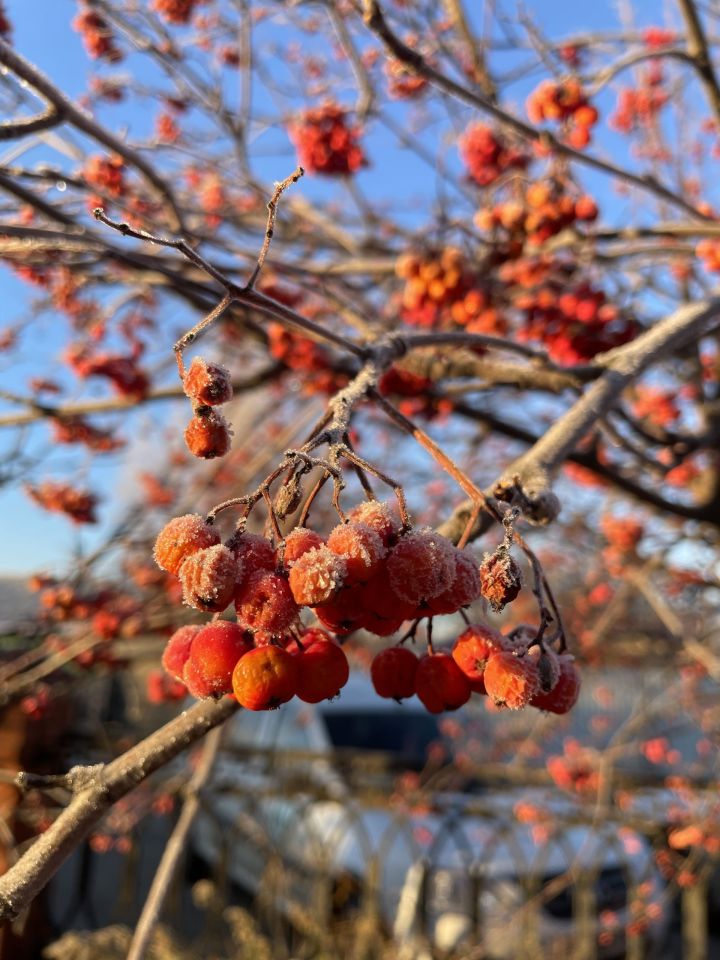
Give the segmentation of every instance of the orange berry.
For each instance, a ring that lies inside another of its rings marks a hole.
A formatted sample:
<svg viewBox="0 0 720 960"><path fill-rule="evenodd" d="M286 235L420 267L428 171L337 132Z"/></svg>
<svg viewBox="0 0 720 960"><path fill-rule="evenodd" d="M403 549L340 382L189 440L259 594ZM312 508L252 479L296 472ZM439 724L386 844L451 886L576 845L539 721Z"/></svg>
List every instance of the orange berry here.
<svg viewBox="0 0 720 960"><path fill-rule="evenodd" d="M315 614L324 626L336 634L341 635L347 635L362 625L365 614L365 606L362 585L342 588L328 601L313 608Z"/></svg>
<svg viewBox="0 0 720 960"><path fill-rule="evenodd" d="M434 713L457 709L466 703L471 694L471 688L467 678L450 655L445 652L436 652L422 657L419 662L416 675L416 694L429 712Z"/></svg>
<svg viewBox="0 0 720 960"><path fill-rule="evenodd" d="M188 449L193 456L204 459L211 459L224 456L230 447L231 433L226 420L222 415L207 407L201 407L195 414L186 428L184 436Z"/></svg>
<svg viewBox="0 0 720 960"><path fill-rule="evenodd" d="M491 655L506 649L502 634L493 628L479 624L472 624L457 638L452 650L452 657L467 678L474 692L486 694L484 679L484 672Z"/></svg>
<svg viewBox="0 0 720 960"><path fill-rule="evenodd" d="M400 532L400 523L393 514L391 507L386 503L372 500L362 502L351 509L348 514L349 520L368 527L377 533L384 545L388 546L390 542Z"/></svg>
<svg viewBox="0 0 720 960"><path fill-rule="evenodd" d="M438 596L451 586L455 571L454 546L450 541L428 528L412 530L402 536L390 552L387 559L387 571L392 588L400 597L411 603L418 603Z"/></svg>
<svg viewBox="0 0 720 960"><path fill-rule="evenodd" d="M195 513L186 513L184 517L175 517L163 527L157 537L153 554L156 563L160 568L177 576L184 561L194 553L207 547L211 547L220 542L220 537L216 529Z"/></svg>
<svg viewBox="0 0 720 960"><path fill-rule="evenodd" d="M218 364L210 362L200 357L195 356L183 379L183 388L187 396L198 403L205 406L213 406L225 403L232 398L233 390L229 372L226 368Z"/></svg>
<svg viewBox="0 0 720 960"><path fill-rule="evenodd" d="M400 700L413 696L415 692L415 681L418 664L418 657L406 647L394 646L380 652L374 657L371 667L371 679L376 692L380 697Z"/></svg>
<svg viewBox="0 0 720 960"><path fill-rule="evenodd" d="M481 589L481 594L495 612L500 612L505 606L516 598L522 586L522 575L518 565L506 549L500 548L495 553L486 555L479 569Z"/></svg>
<svg viewBox="0 0 720 960"><path fill-rule="evenodd" d="M254 648L240 658L234 669L232 677L232 688L238 703L244 708L255 711L273 709L290 700L295 695L298 685L298 667L296 658L282 648L272 645Z"/></svg>
<svg viewBox="0 0 720 960"><path fill-rule="evenodd" d="M299 612L298 607L294 600L287 580L282 576L274 572L260 569L253 572L242 582L236 593L235 600L238 622L247 629L264 631L273 635L279 635L286 631L297 618Z"/></svg>
<svg viewBox="0 0 720 960"><path fill-rule="evenodd" d="M527 705L539 691L540 682L538 668L536 662L528 656L520 656L508 651L493 653L487 661L483 675L486 691L491 700L497 705L514 709L520 709Z"/></svg>
<svg viewBox="0 0 720 960"><path fill-rule="evenodd" d="M324 541L322 536L316 532L310 529L302 527L297 527L290 532L286 537L284 543L283 561L286 568L308 551L323 545Z"/></svg>
<svg viewBox="0 0 720 960"><path fill-rule="evenodd" d="M377 533L365 525L351 521L333 528L327 539L327 547L334 553L344 559L346 566L345 582L349 584L367 581L374 575L386 553L386 549Z"/></svg>
<svg viewBox="0 0 720 960"><path fill-rule="evenodd" d="M345 560L323 545L306 552L292 564L289 574L289 582L293 597L299 605L314 606L326 603L337 593L343 584L346 573Z"/></svg>
<svg viewBox="0 0 720 960"><path fill-rule="evenodd" d="M276 560L275 551L270 541L260 535L248 533L235 533L228 542L228 546L237 558L242 567L244 578L259 569L270 570L276 570ZM242 581L242 578L238 578L238 587Z"/></svg>
<svg viewBox="0 0 720 960"><path fill-rule="evenodd" d="M217 544L195 553L185 560L180 570L180 578L183 589L183 600L188 605L207 612L222 612L232 600L235 592L238 574L242 570L238 561L230 550L223 545Z"/></svg>
<svg viewBox="0 0 720 960"><path fill-rule="evenodd" d="M296 654L298 665L298 678L297 695L303 702L316 703L337 696L349 679L349 665L345 653L337 643L328 639L319 639L305 646L304 650Z"/></svg>

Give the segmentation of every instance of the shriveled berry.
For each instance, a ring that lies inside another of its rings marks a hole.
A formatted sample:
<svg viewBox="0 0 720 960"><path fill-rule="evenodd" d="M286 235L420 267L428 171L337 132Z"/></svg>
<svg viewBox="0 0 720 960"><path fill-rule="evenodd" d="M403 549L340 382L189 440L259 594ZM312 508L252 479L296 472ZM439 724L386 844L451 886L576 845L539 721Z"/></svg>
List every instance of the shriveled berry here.
<svg viewBox="0 0 720 960"><path fill-rule="evenodd" d="M565 714L573 707L578 698L581 685L580 675L574 662L574 658L568 654L563 654L558 657L560 670L559 677L554 687L548 692L537 693L531 700L531 705L539 709L548 711L557 714Z"/></svg>
<svg viewBox="0 0 720 960"><path fill-rule="evenodd" d="M501 632L490 627L479 624L472 624L457 638L452 650L452 657L469 681L474 692L485 694L484 672L491 655L506 649Z"/></svg>
<svg viewBox="0 0 720 960"><path fill-rule="evenodd" d="M436 652L422 657L419 662L416 675L416 694L429 712L434 713L458 709L467 702L471 694L470 683L453 658L447 652Z"/></svg>
<svg viewBox="0 0 720 960"><path fill-rule="evenodd" d="M201 515L189 514L171 520L160 532L154 545L154 560L160 568L177 575L185 559L200 550L220 543L220 537L216 529L205 522Z"/></svg>
<svg viewBox="0 0 720 960"><path fill-rule="evenodd" d="M272 709L290 700L296 694L298 685L298 666L296 658L280 647L269 645L250 650L238 661L233 672L232 681L234 695L241 706L254 711Z"/></svg>
<svg viewBox="0 0 720 960"><path fill-rule="evenodd" d="M437 597L451 586L455 571L454 546L450 541L428 528L414 530L402 536L390 552L387 559L387 571L392 588L401 597L407 601L415 604Z"/></svg>
<svg viewBox="0 0 720 960"><path fill-rule="evenodd" d="M259 570L251 573L242 583L236 593L235 602L238 621L245 628L264 631L273 635L283 634L297 618L299 610L286 579L275 572L264 570Z"/></svg>
<svg viewBox="0 0 720 960"><path fill-rule="evenodd" d="M207 407L203 407L198 410L189 423L184 434L188 449L193 456L204 459L211 459L224 456L230 447L231 433L227 422L222 415Z"/></svg>
<svg viewBox="0 0 720 960"><path fill-rule="evenodd" d="M283 560L284 566L287 568L304 554L311 550L319 547L324 544L324 540L322 536L315 531L304 527L297 527L288 534L284 541Z"/></svg>
<svg viewBox="0 0 720 960"><path fill-rule="evenodd" d="M348 514L350 521L362 524L375 531L386 547L400 533L400 523L389 504L373 500L362 502L351 509Z"/></svg>
<svg viewBox="0 0 720 960"><path fill-rule="evenodd" d="M385 649L378 653L374 658L371 665L371 679L376 692L380 697L398 700L408 698L414 695L416 690L416 675L419 661L416 655L406 647L396 646Z"/></svg>
<svg viewBox="0 0 720 960"><path fill-rule="evenodd" d="M289 573L290 589L298 605L316 606L327 602L333 598L343 585L346 574L346 564L344 558L340 557L324 545L307 551L293 563Z"/></svg>
<svg viewBox="0 0 720 960"><path fill-rule="evenodd" d="M359 523L348 522L337 526L330 533L327 540L327 547L334 553L344 558L346 565L346 582L350 584L367 581L377 572L386 553L386 549L377 533L367 526Z"/></svg>
<svg viewBox="0 0 720 960"><path fill-rule="evenodd" d="M510 652L499 652L491 655L487 662L483 676L487 694L496 705L516 709L520 709L527 705L539 691L539 676L536 662L528 656L518 656Z"/></svg>
<svg viewBox="0 0 720 960"><path fill-rule="evenodd" d="M171 636L166 644L161 660L163 668L173 677L178 680L182 680L185 665L189 657L191 645L194 638L203 627L197 625L187 625L177 629Z"/></svg>
<svg viewBox="0 0 720 960"><path fill-rule="evenodd" d="M217 621L204 626L194 638L190 650L189 659L193 664L194 673L203 678L215 696L230 692L232 688L231 678L235 666L239 659L253 647L253 637L236 623L225 621Z"/></svg>
<svg viewBox="0 0 720 960"><path fill-rule="evenodd" d="M341 689L347 683L349 676L349 665L345 653L337 643L328 639L318 639L305 646L304 650L296 655L299 668L297 694L300 699L308 703L316 703L337 696Z"/></svg>
<svg viewBox="0 0 720 960"><path fill-rule="evenodd" d="M234 394L229 371L224 367L216 363L207 361L200 357L195 356L183 379L183 388L187 396L198 403L205 406L213 406L222 404L230 400Z"/></svg>
<svg viewBox="0 0 720 960"><path fill-rule="evenodd" d="M446 591L428 601L429 609L435 614L450 614L474 602L480 596L480 576L477 560L469 549L461 550L455 548L454 553L455 570L452 582Z"/></svg>
<svg viewBox="0 0 720 960"><path fill-rule="evenodd" d="M500 548L494 553L486 556L480 567L481 594L495 612L500 612L505 606L516 598L522 586L522 577L520 568L507 550Z"/></svg>
<svg viewBox="0 0 720 960"><path fill-rule="evenodd" d="M235 592L238 575L241 570L238 560L228 548L220 543L195 553L184 561L180 571L180 578L183 589L183 600L188 605L207 612L222 612L232 600Z"/></svg>

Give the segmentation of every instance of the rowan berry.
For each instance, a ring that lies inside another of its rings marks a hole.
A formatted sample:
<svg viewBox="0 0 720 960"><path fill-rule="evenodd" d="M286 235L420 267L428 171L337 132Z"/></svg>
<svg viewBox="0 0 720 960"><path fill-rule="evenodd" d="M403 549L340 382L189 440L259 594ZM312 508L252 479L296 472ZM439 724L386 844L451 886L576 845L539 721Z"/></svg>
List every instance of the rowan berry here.
<svg viewBox="0 0 720 960"><path fill-rule="evenodd" d="M364 525L377 533L384 545L388 546L400 531L400 523L393 514L392 508L386 503L372 500L362 502L351 509L347 515L350 521Z"/></svg>
<svg viewBox="0 0 720 960"><path fill-rule="evenodd" d="M455 548L453 555L455 568L453 579L449 587L442 593L428 601L429 608L435 614L449 614L469 605L480 596L480 576L477 560L469 549L461 550Z"/></svg>
<svg viewBox="0 0 720 960"><path fill-rule="evenodd" d="M285 567L287 568L304 554L310 550L321 546L325 543L323 537L315 531L304 527L297 527L290 532L286 537L284 542L283 561Z"/></svg>
<svg viewBox="0 0 720 960"><path fill-rule="evenodd" d="M417 696L429 712L434 713L457 709L466 703L471 694L470 683L453 658L447 652L436 652L420 657L415 680Z"/></svg>
<svg viewBox="0 0 720 960"><path fill-rule="evenodd" d="M368 581L361 586L366 613L371 613L381 618L388 619L400 618L406 620L416 617L419 613L417 604L411 603L399 596L394 590L390 582L384 562L375 575Z"/></svg>
<svg viewBox="0 0 720 960"><path fill-rule="evenodd" d="M346 567L345 582L351 584L369 580L378 569L386 553L386 549L377 533L367 526L353 521L336 526L330 533L327 540L327 546L331 551L345 560Z"/></svg>
<svg viewBox="0 0 720 960"><path fill-rule="evenodd" d="M553 688L548 692L539 692L531 699L531 705L539 709L548 711L557 714L565 714L573 707L578 698L581 685L580 675L575 665L573 656L566 654L562 654L558 657L559 663L559 677Z"/></svg>
<svg viewBox="0 0 720 960"><path fill-rule="evenodd" d="M293 597L299 605L316 606L330 601L343 585L347 570L345 559L332 552L327 546L321 546L307 551L293 563L289 573L289 582Z"/></svg>
<svg viewBox="0 0 720 960"><path fill-rule="evenodd" d="M303 639L305 649L296 654L298 666L298 679L297 694L300 700L309 703L316 703L337 696L349 679L349 666L346 655L338 644L328 639L317 639L307 645L307 634Z"/></svg>
<svg viewBox="0 0 720 960"><path fill-rule="evenodd" d="M240 563L229 549L220 543L194 553L183 562L180 571L184 602L188 605L207 612L222 612L233 599L239 574L242 570Z"/></svg>
<svg viewBox="0 0 720 960"><path fill-rule="evenodd" d="M256 648L245 654L236 664L232 677L233 692L239 704L243 707L254 711L272 709L290 700L297 693L299 672L297 659L285 650L274 645L269 645Z"/></svg>
<svg viewBox="0 0 720 960"><path fill-rule="evenodd" d="M456 640L452 650L452 657L467 678L474 692L485 694L484 672L489 658L492 654L506 649L503 636L500 632L490 627L479 624L471 624Z"/></svg>
<svg viewBox="0 0 720 960"><path fill-rule="evenodd" d="M196 402L204 406L216 406L229 401L233 395L233 390L229 371L224 367L216 363L207 361L200 357L195 357L183 378L183 388L187 396Z"/></svg>
<svg viewBox="0 0 720 960"><path fill-rule="evenodd" d="M229 693L232 688L232 674L238 660L253 647L253 637L249 632L244 630L236 623L220 620L204 626L195 636L191 643L188 662L192 662L194 674L202 678L214 695Z"/></svg>
<svg viewBox="0 0 720 960"><path fill-rule="evenodd" d="M498 706L503 706L512 709L520 709L528 704L538 692L540 683L537 665L533 659L528 656L520 656L508 651L492 653L487 662L483 675L486 691L491 700Z"/></svg>
<svg viewBox="0 0 720 960"><path fill-rule="evenodd" d="M204 459L211 459L224 456L230 447L231 437L231 432L226 420L222 415L208 407L199 407L186 429L184 435L188 449L193 456Z"/></svg>
<svg viewBox="0 0 720 960"><path fill-rule="evenodd" d="M371 679L376 692L380 697L400 700L413 696L416 691L416 675L419 661L416 655L406 647L397 646L386 649L378 653L374 658L371 665Z"/></svg>
<svg viewBox="0 0 720 960"><path fill-rule="evenodd" d="M328 601L313 608L315 614L322 624L337 635L346 635L362 626L365 615L364 595L360 585L342 588Z"/></svg>
<svg viewBox="0 0 720 960"><path fill-rule="evenodd" d="M160 531L154 546L154 560L160 568L178 576L181 565L188 557L200 550L220 543L219 533L200 516L195 514L188 514L183 516L174 518Z"/></svg>
<svg viewBox="0 0 720 960"><path fill-rule="evenodd" d="M283 634L296 620L299 610L286 579L275 572L261 569L252 572L240 585L236 592L235 600L238 622L247 629L260 630L275 635Z"/></svg>
<svg viewBox="0 0 720 960"><path fill-rule="evenodd" d="M235 533L226 544L238 559L242 567L244 578L257 570L276 570L276 557L274 548L268 539L260 535L249 533ZM238 578L238 586L242 582L242 578Z"/></svg>
<svg viewBox="0 0 720 960"><path fill-rule="evenodd" d="M187 625L179 628L171 635L165 647L162 657L162 665L169 675L178 680L182 680L185 664L189 658L191 645L194 638L202 628L198 625Z"/></svg>
<svg viewBox="0 0 720 960"><path fill-rule="evenodd" d="M424 528L411 531L402 536L389 553L386 565L391 586L398 595L410 603L417 603L437 597L451 586L455 571L454 546L450 541L428 528Z"/></svg>
<svg viewBox="0 0 720 960"><path fill-rule="evenodd" d="M522 588L522 576L520 568L509 552L501 547L495 553L486 555L479 569L481 594L495 612L500 612L505 606L516 598Z"/></svg>

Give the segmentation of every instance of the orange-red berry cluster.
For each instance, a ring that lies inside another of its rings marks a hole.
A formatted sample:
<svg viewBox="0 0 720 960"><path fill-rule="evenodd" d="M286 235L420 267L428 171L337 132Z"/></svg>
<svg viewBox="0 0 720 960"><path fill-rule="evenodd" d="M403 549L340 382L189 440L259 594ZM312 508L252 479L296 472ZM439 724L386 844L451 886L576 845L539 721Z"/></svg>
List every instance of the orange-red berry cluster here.
<svg viewBox="0 0 720 960"><path fill-rule="evenodd" d="M712 238L704 238L697 243L696 250L697 256L703 261L703 265L706 270L713 273L720 272L720 241Z"/></svg>
<svg viewBox="0 0 720 960"><path fill-rule="evenodd" d="M578 699L580 678L572 657L528 643L532 631L516 631L511 637L484 625L472 623L456 640L451 652L434 650L419 658L410 650L401 646L387 648L376 655L371 665L371 676L375 689L380 696L400 700L416 694L429 712L434 713L457 709L465 704L473 693L485 695L498 707L520 709L528 705L559 714L567 713Z"/></svg>
<svg viewBox="0 0 720 960"><path fill-rule="evenodd" d="M415 99L425 92L428 82L426 78L409 70L405 64L395 58L384 61L384 69L388 84L388 93L392 99Z"/></svg>
<svg viewBox="0 0 720 960"><path fill-rule="evenodd" d="M560 184L547 181L540 181L527 184L524 199L507 201L479 210L474 219L477 226L484 230L496 230L500 228L508 233L517 250L522 250L524 243L541 244L577 222L593 222L598 216L598 208L592 197L585 195L574 198L563 191Z"/></svg>
<svg viewBox="0 0 720 960"><path fill-rule="evenodd" d="M87 55L93 59L103 59L111 63L119 62L123 57L123 52L115 45L115 39L107 22L101 15L92 10L82 9L77 15L72 22L73 29L80 33ZM0 12L0 23L3 18Z"/></svg>
<svg viewBox="0 0 720 960"><path fill-rule="evenodd" d="M231 441L231 430L225 418L213 408L227 402L232 398L233 390L229 372L225 367L196 356L183 377L183 387L185 394L193 401L193 416L184 433L187 448L193 456L204 459L211 459L224 456L229 449Z"/></svg>
<svg viewBox="0 0 720 960"><path fill-rule="evenodd" d="M619 92L615 111L609 119L610 126L619 132L628 134L634 131L645 129L655 121L659 112L669 100L669 93L658 85L662 76L650 74L646 76L648 82L638 89L624 88Z"/></svg>
<svg viewBox="0 0 720 960"><path fill-rule="evenodd" d="M169 23L176 25L184 25L188 24L194 12L195 8L198 4L198 0L152 0L151 4L151 8Z"/></svg>
<svg viewBox="0 0 720 960"><path fill-rule="evenodd" d="M62 513L69 517L74 524L93 524L97 522L97 517L95 511L97 504L97 497L89 491L79 490L67 484L50 481L45 481L36 486L28 484L25 489L31 499L48 511Z"/></svg>
<svg viewBox="0 0 720 960"><path fill-rule="evenodd" d="M507 143L503 137L489 126L479 123L469 126L458 142L461 157L473 181L481 187L486 187L498 180L501 176L509 171L526 169L530 158L518 148Z"/></svg>
<svg viewBox="0 0 720 960"><path fill-rule="evenodd" d="M558 82L546 79L531 93L526 102L527 113L530 121L537 124L545 120L563 122L567 128L566 137L568 143L576 148L581 149L589 144L591 137L591 129L598 121L598 111L589 101L577 79L571 77Z"/></svg>
<svg viewBox="0 0 720 960"><path fill-rule="evenodd" d="M139 347L134 348L130 355L122 355L103 352L93 354L85 344L73 344L65 351L65 357L73 370L79 377L100 376L109 379L120 396L141 399L146 396L150 386L149 378L138 366Z"/></svg>
<svg viewBox="0 0 720 960"><path fill-rule="evenodd" d="M334 102L326 102L323 106L303 112L288 128L289 136L296 148L299 164L310 173L329 175L351 175L367 164L365 155L359 142L360 127L348 124L347 111Z"/></svg>
<svg viewBox="0 0 720 960"><path fill-rule="evenodd" d="M269 349L270 355L284 364L290 369L301 373L312 374L304 383L303 388L306 392L313 393L332 394L343 387L347 381L346 376L333 371L328 352L317 342L292 332L279 323L270 323L267 328Z"/></svg>
<svg viewBox="0 0 720 960"><path fill-rule="evenodd" d="M501 317L491 303L490 292L460 250L454 247L447 247L438 252L406 253L398 259L395 269L397 276L405 281L401 302L401 313L404 321L415 326L430 327L464 325L470 332L487 333L503 333L505 328Z"/></svg>

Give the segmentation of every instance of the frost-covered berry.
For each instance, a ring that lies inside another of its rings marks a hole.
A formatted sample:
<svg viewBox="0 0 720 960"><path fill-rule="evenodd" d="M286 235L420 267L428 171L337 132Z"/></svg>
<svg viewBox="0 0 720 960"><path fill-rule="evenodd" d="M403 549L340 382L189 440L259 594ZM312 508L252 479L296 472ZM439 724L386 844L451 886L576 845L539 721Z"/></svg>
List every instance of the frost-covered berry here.
<svg viewBox="0 0 720 960"><path fill-rule="evenodd" d="M483 678L488 696L498 706L503 706L512 709L520 709L527 705L539 691L540 683L537 665L534 659L528 656L518 656L510 651L493 653L488 660L484 671Z"/></svg>
<svg viewBox="0 0 720 960"><path fill-rule="evenodd" d="M430 609L434 614L449 614L469 605L480 596L480 576L477 560L469 549L461 550L455 548L453 553L455 570L452 581L447 590L428 601Z"/></svg>
<svg viewBox="0 0 720 960"><path fill-rule="evenodd" d="M292 699L297 690L299 673L297 659L282 648L272 645L267 645L249 651L236 664L232 678L233 692L239 704L243 707L254 711L272 709Z"/></svg>
<svg viewBox="0 0 720 960"><path fill-rule="evenodd" d="M228 546L241 563L243 571L243 577L247 577L256 570L276 570L276 560L275 551L270 541L262 536L250 533L237 533L227 542ZM238 578L238 586L241 582L241 578Z"/></svg>
<svg viewBox="0 0 720 960"><path fill-rule="evenodd" d="M321 546L325 543L323 537L315 531L304 527L297 527L290 532L285 539L284 543L283 560L285 567L287 568L304 554L313 549Z"/></svg>
<svg viewBox="0 0 720 960"><path fill-rule="evenodd" d="M486 555L480 567L480 574L481 594L495 612L500 612L505 606L516 598L522 586L522 577L520 568L507 550L501 548L494 553Z"/></svg>
<svg viewBox="0 0 720 960"><path fill-rule="evenodd" d="M227 422L222 415L208 407L201 407L195 414L187 426L184 436L188 449L193 456L204 459L211 459L224 456L230 447L231 433Z"/></svg>
<svg viewBox="0 0 720 960"><path fill-rule="evenodd" d="M330 533L327 540L327 547L334 553L344 558L346 565L346 583L357 583L369 580L378 569L386 553L386 549L379 535L368 526L359 523L350 522L336 526Z"/></svg>
<svg viewBox="0 0 720 960"><path fill-rule="evenodd" d="M187 396L198 403L205 406L214 406L222 404L230 400L234 394L229 371L225 367L195 356L183 379L183 388Z"/></svg>
<svg viewBox="0 0 720 960"><path fill-rule="evenodd" d="M258 570L251 573L241 584L236 593L235 600L238 622L247 629L264 631L273 635L279 635L285 632L297 618L299 610L286 579L273 571Z"/></svg>
<svg viewBox="0 0 720 960"><path fill-rule="evenodd" d="M185 560L180 570L180 578L183 589L183 598L185 603L197 609L209 612L222 612L233 599L240 570L238 560L228 548L221 543L197 552Z"/></svg>
<svg viewBox="0 0 720 960"><path fill-rule="evenodd" d="M232 687L232 673L239 659L253 647L253 637L236 623L220 620L201 628L192 641L189 658L193 665L193 673L204 680L213 695L220 695L231 692Z"/></svg>
<svg viewBox="0 0 720 960"><path fill-rule="evenodd" d="M415 694L416 686L415 682L419 662L417 656L406 647L396 646L385 649L374 657L371 667L371 679L376 692L380 697L399 700L411 697Z"/></svg>
<svg viewBox="0 0 720 960"><path fill-rule="evenodd" d="M359 628L364 624L366 613L362 585L341 588L331 599L318 606L314 607L314 613L323 625L336 634L341 635L346 635Z"/></svg>
<svg viewBox="0 0 720 960"><path fill-rule="evenodd" d="M194 638L202 628L198 625L187 625L179 628L171 635L165 647L161 660L163 668L175 679L182 681L185 664L189 658L191 645Z"/></svg>
<svg viewBox="0 0 720 960"><path fill-rule="evenodd" d="M411 603L418 603L432 599L440 595L451 586L455 572L454 546L450 541L428 528L422 528L411 531L400 538L389 554L387 560L387 571L392 588L401 597Z"/></svg>
<svg viewBox="0 0 720 960"><path fill-rule="evenodd" d="M363 502L351 509L348 515L350 521L362 524L375 531L381 539L384 545L388 546L391 540L400 533L400 523L389 504L373 500Z"/></svg>
<svg viewBox="0 0 720 960"><path fill-rule="evenodd" d="M292 564L289 575L290 590L298 605L315 606L328 602L342 588L346 574L346 564L344 559L334 553L326 546L320 546L306 552Z"/></svg>
<svg viewBox="0 0 720 960"><path fill-rule="evenodd" d="M420 659L416 675L416 692L418 697L429 712L434 713L458 709L467 702L471 694L470 683L453 658L447 653L442 651L425 655Z"/></svg>
<svg viewBox="0 0 720 960"><path fill-rule="evenodd" d="M177 575L185 559L202 549L219 544L220 540L218 532L199 515L189 514L171 520L161 531L156 540L154 548L154 560L160 568Z"/></svg>

